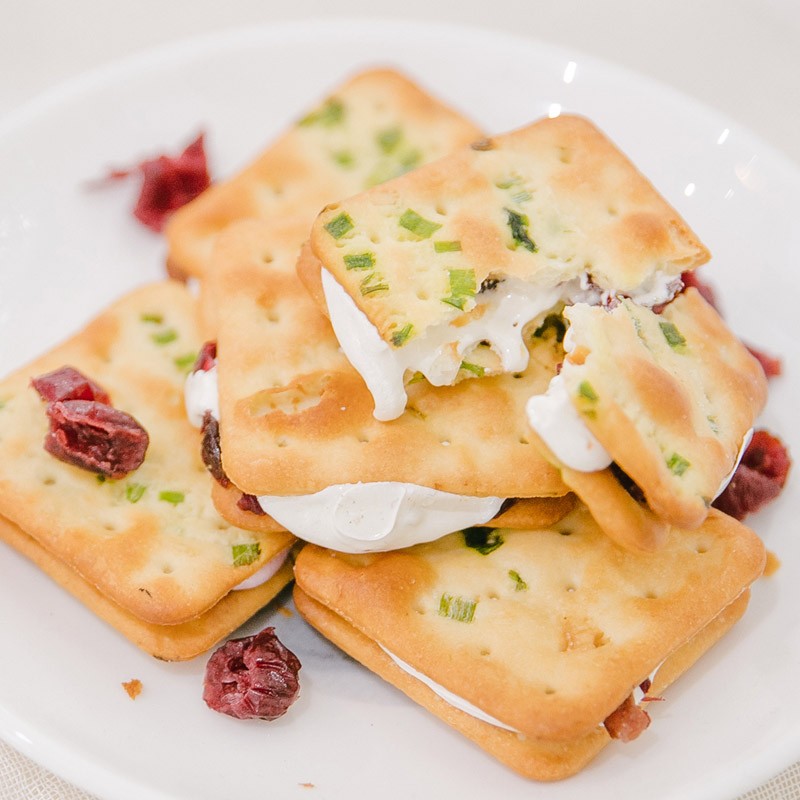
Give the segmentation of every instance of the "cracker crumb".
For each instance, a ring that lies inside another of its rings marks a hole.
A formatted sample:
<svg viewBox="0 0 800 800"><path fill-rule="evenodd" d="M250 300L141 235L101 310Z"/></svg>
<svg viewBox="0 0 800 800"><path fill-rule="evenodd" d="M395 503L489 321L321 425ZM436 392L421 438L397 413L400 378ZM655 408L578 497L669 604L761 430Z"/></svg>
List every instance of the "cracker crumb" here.
<svg viewBox="0 0 800 800"><path fill-rule="evenodd" d="M285 606L281 606L276 610L285 617L290 618L294 616L292 610Z"/></svg>
<svg viewBox="0 0 800 800"><path fill-rule="evenodd" d="M130 681L124 682L121 684L130 698L133 700L142 692L142 682L138 679L131 679Z"/></svg>
<svg viewBox="0 0 800 800"><path fill-rule="evenodd" d="M299 783L298 785L304 788L315 788L315 784L308 782L304 782L306 783Z"/></svg>
<svg viewBox="0 0 800 800"><path fill-rule="evenodd" d="M770 577L775 574L781 565L781 561L773 551L767 551L766 568L765 566L764 577Z"/></svg>

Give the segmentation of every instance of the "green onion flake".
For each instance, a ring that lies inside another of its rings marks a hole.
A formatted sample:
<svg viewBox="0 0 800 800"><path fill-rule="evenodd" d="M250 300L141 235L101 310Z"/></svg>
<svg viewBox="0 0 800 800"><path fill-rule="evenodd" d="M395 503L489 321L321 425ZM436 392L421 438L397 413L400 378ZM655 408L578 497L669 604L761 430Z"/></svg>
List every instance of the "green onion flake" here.
<svg viewBox="0 0 800 800"><path fill-rule="evenodd" d="M462 361L460 365L460 369L467 371L472 373L478 377L483 377L485 373L485 368L480 365L465 361Z"/></svg>
<svg viewBox="0 0 800 800"><path fill-rule="evenodd" d="M528 585L516 570L509 570L508 575L515 584L515 591L525 591L528 589Z"/></svg>
<svg viewBox="0 0 800 800"><path fill-rule="evenodd" d="M161 491L158 496L160 500L176 505L184 501L185 497L184 493L176 491Z"/></svg>
<svg viewBox="0 0 800 800"><path fill-rule="evenodd" d="M666 321L660 321L659 326L667 342L672 349L680 352L685 349L686 343L685 339L678 329L672 322Z"/></svg>
<svg viewBox="0 0 800 800"><path fill-rule="evenodd" d="M678 453L674 453L668 458L666 463L671 472L677 476L682 476L687 470L691 466L690 462Z"/></svg>
<svg viewBox="0 0 800 800"><path fill-rule="evenodd" d="M399 225L405 229L424 239L429 237L434 233L441 228L441 224L426 219L411 209L407 209L399 219Z"/></svg>
<svg viewBox="0 0 800 800"><path fill-rule="evenodd" d="M354 228L354 224L348 213L342 212L323 226L327 230L334 239L338 240Z"/></svg>
<svg viewBox="0 0 800 800"><path fill-rule="evenodd" d="M439 604L438 612L440 616L444 616L459 622L471 622L474 617L477 601L468 600L445 593L441 596Z"/></svg>
<svg viewBox="0 0 800 800"><path fill-rule="evenodd" d="M434 241L434 253L458 252L462 250L461 241Z"/></svg>
<svg viewBox="0 0 800 800"><path fill-rule="evenodd" d="M413 330L413 326L411 323L407 323L403 328L393 333L391 338L392 344L396 347L400 347L408 340L411 335Z"/></svg>
<svg viewBox="0 0 800 800"><path fill-rule="evenodd" d="M505 208L511 233L515 244L514 249L521 246L533 253L538 251L538 249L534 241L528 236L528 229L529 221L527 216L518 213L510 209Z"/></svg>
<svg viewBox="0 0 800 800"><path fill-rule="evenodd" d="M129 502L134 503L138 502L142 497L147 489L146 485L137 483L131 483L126 486L126 498Z"/></svg>
<svg viewBox="0 0 800 800"><path fill-rule="evenodd" d="M232 545L232 550L233 566L245 566L251 564L257 560L261 553L260 546L258 542L246 544L236 544Z"/></svg>
<svg viewBox="0 0 800 800"><path fill-rule="evenodd" d="M449 283L451 293L449 297L442 298L442 302L451 305L463 311L467 300L475 297L476 291L476 279L474 270L470 269L452 269L448 270L449 276Z"/></svg>
<svg viewBox="0 0 800 800"><path fill-rule="evenodd" d="M170 328L152 334L151 338L154 343L160 346L168 344L174 341L178 338L178 333L174 329Z"/></svg>
<svg viewBox="0 0 800 800"><path fill-rule="evenodd" d="M356 270L371 269L375 264L375 257L374 253L368 251L363 253L346 255L344 257L344 261L346 269L351 270Z"/></svg>
<svg viewBox="0 0 800 800"><path fill-rule="evenodd" d="M153 313L145 312L140 315L140 321L148 323L159 324L163 323L163 316L159 313Z"/></svg>
<svg viewBox="0 0 800 800"><path fill-rule="evenodd" d="M173 359L175 365L180 371L185 371L192 367L197 359L197 353L187 353L182 355L178 356Z"/></svg>
<svg viewBox="0 0 800 800"><path fill-rule="evenodd" d="M317 124L326 127L330 127L343 121L345 109L341 101L331 97L324 105L308 114L299 121L300 126L308 126Z"/></svg>
<svg viewBox="0 0 800 800"><path fill-rule="evenodd" d="M388 154L392 153L397 147L401 141L403 136L402 131L399 127L394 127L378 133L376 137L377 143L382 152Z"/></svg>
<svg viewBox="0 0 800 800"><path fill-rule="evenodd" d="M482 527L471 527L464 529L463 534L466 546L475 550L482 555L488 555L500 547L504 544L504 540L497 529Z"/></svg>
<svg viewBox="0 0 800 800"><path fill-rule="evenodd" d="M596 402L599 398L596 392L592 386L588 381L584 380L579 384L578 393L580 397L591 402Z"/></svg>

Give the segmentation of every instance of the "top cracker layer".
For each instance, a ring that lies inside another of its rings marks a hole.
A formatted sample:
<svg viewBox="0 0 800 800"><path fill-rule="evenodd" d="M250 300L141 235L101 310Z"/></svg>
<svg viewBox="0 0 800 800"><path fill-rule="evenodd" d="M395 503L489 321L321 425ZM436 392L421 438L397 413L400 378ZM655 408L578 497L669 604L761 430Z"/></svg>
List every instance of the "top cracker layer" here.
<svg viewBox="0 0 800 800"><path fill-rule="evenodd" d="M341 86L322 103L299 120L236 177L213 186L174 215L165 229L169 247L168 263L172 272L202 277L207 274L215 236L234 220L249 218L269 220L275 217L299 219L310 226L316 214L328 202L363 190L444 155L482 135L474 125L421 90L407 78L391 70L381 69L362 72Z"/></svg>
<svg viewBox="0 0 800 800"><path fill-rule="evenodd" d="M476 292L488 278L516 277L542 289L586 276L601 289L630 294L658 272L674 277L707 261L708 252L680 216L605 136L582 117L563 116L541 121L516 131L477 142L425 167L328 207L316 220L310 240L315 254L355 301L386 342L400 347L434 326L454 320L474 308Z"/></svg>
<svg viewBox="0 0 800 800"><path fill-rule="evenodd" d="M116 603L145 621L163 625L181 623L203 612L295 540L287 533L260 534L233 528L215 512L210 496L210 479L200 458L199 437L185 418L182 382L200 346L195 300L181 284L166 282L140 288L113 304L81 332L1 382L0 395L0 514L12 521ZM115 407L132 415L149 432L150 444L143 464L122 480L99 480L96 474L58 460L42 448L48 425L44 402L30 385L31 378L59 368L70 364L107 390Z"/></svg>

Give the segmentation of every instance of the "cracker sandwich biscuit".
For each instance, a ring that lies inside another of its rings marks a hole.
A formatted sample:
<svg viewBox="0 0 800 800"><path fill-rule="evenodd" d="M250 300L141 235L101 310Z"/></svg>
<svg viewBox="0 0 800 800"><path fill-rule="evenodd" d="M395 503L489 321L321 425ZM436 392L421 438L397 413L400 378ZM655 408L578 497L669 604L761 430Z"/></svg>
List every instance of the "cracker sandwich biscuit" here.
<svg viewBox="0 0 800 800"><path fill-rule="evenodd" d="M374 394L376 417L386 420L401 414L405 404L403 376L407 370L422 372L434 385L449 385L465 377L522 370L528 357L522 336L526 325L570 302L600 302L611 296L629 296L645 306L666 302L680 287L680 274L705 262L709 253L678 214L628 160L591 122L579 117L566 115L542 120L516 131L479 141L425 167L328 206L315 221L310 238L312 252L324 267L321 278L328 310L342 346Z"/></svg>
<svg viewBox="0 0 800 800"><path fill-rule="evenodd" d="M466 524L454 516L437 535L492 519L506 498L530 498L522 505L534 505L528 524L558 519L572 505L556 469L529 444L523 406L530 394L544 391L562 354L553 337L544 335L532 341L529 368L515 376L506 375L437 389L420 380L409 386L411 405L401 417L387 424L374 419L368 390L339 347L329 322L298 281L293 265L303 239L302 225L295 222L271 223L242 220L219 236L213 269L201 286L217 308L217 372L222 466L227 476L240 491L275 502L300 502L308 524L301 529L312 536L317 528L305 497L347 486L348 498L330 501L338 504L357 503L352 494L381 493L368 498L379 518L355 510L362 532L353 539L327 540L330 547L387 548L385 507L402 517L407 487L451 495L454 515L469 500L492 500L491 512ZM307 536L279 516L279 522L303 538ZM393 541L392 547L413 543ZM413 519L406 527L417 528Z"/></svg>
<svg viewBox="0 0 800 800"><path fill-rule="evenodd" d="M563 366L545 396L534 398L528 404L529 421L539 433L531 438L561 469L564 480L589 505L600 525L621 543L652 550L663 538L667 525L694 528L702 523L712 502L730 479L766 400L767 388L763 368L695 288L688 288L657 314L626 299L609 309L579 303L565 310L570 326L565 339L567 352ZM576 442L564 419L572 419L585 438Z"/></svg>
<svg viewBox="0 0 800 800"><path fill-rule="evenodd" d="M339 646L523 776L540 780L562 779L582 769L610 740L613 719L634 702L652 708L648 700L635 698L637 687L652 698L684 671L742 615L748 599L747 586L764 571L764 546L750 530L715 510L696 531L674 531L658 554L635 553L619 547L599 529L583 505L555 525L538 531L493 530L479 537L473 529L398 552L352 556L306 545L295 564L295 603L306 619Z"/></svg>
<svg viewBox="0 0 800 800"><path fill-rule="evenodd" d="M388 69L375 69L356 74L289 128L236 176L213 186L174 215L167 225L168 265L172 274L205 277L216 235L234 220L247 218L264 219L293 217L305 221L307 228L324 205L340 197L350 195L417 167L481 136L476 126L432 97L407 77Z"/></svg>
<svg viewBox="0 0 800 800"><path fill-rule="evenodd" d="M163 627L190 625L214 608L225 596L264 569L272 569L285 558L295 539L288 532L257 533L234 528L217 514L210 499L209 476L200 458L199 437L186 420L182 390L186 372L191 368L201 343L197 320L197 302L183 285L170 281L141 287L113 304L76 335L0 382L0 514L43 549L54 563L75 574L97 593L84 592L82 598L94 609L106 601L117 606L116 619L129 615L145 624ZM106 391L114 408L132 416L146 431L150 439L143 463L124 477L113 479L59 459L42 447L48 432L48 405L31 385L31 379L62 369L70 365ZM229 609L205 648L246 620L255 610L251 602L226 602ZM196 641L169 651L172 659L196 654ZM291 578L286 569L267 592L270 596ZM16 530L4 537L31 555L34 545L22 547ZM270 599L262 592L258 595L260 605ZM165 651L160 643L153 651L161 656Z"/></svg>

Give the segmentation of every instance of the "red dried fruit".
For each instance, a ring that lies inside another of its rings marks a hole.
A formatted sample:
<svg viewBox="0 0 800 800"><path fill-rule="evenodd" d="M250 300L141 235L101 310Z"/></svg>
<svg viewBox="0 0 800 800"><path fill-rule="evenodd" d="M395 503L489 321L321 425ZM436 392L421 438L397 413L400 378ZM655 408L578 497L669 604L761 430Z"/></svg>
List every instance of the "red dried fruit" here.
<svg viewBox="0 0 800 800"><path fill-rule="evenodd" d="M681 274L681 280L684 284L684 288L695 287L702 297L719 313L721 313L716 297L715 292L711 286L698 278L696 271L688 271Z"/></svg>
<svg viewBox="0 0 800 800"><path fill-rule="evenodd" d="M242 510L262 516L266 514L255 495L243 493L237 502L237 507Z"/></svg>
<svg viewBox="0 0 800 800"><path fill-rule="evenodd" d="M216 341L208 341L203 344L192 369L193 372L202 371L207 371L211 369L216 365L217 349Z"/></svg>
<svg viewBox="0 0 800 800"><path fill-rule="evenodd" d="M46 409L51 424L44 443L45 449L58 459L90 471L114 478L120 478L139 467L143 461L149 442L148 434L140 424L130 415L103 403L85 400L68 400L50 403Z"/></svg>
<svg viewBox="0 0 800 800"><path fill-rule="evenodd" d="M726 488L714 502L712 506L737 519L741 520L763 507L779 495L786 481L791 464L791 459L787 449L779 439L763 429L755 432L732 479Z"/></svg>
<svg viewBox="0 0 800 800"><path fill-rule="evenodd" d="M221 486L226 487L230 486L231 482L227 476L222 465L221 458L219 424L210 412L206 411L203 416L202 431L201 456L204 464L213 477Z"/></svg>
<svg viewBox="0 0 800 800"><path fill-rule="evenodd" d="M627 742L633 741L648 727L651 721L650 717L646 711L636 705L632 694L613 712L605 719L604 724L611 738Z"/></svg>
<svg viewBox="0 0 800 800"><path fill-rule="evenodd" d="M782 375L782 363L781 359L770 355L749 345L746 345L749 352L758 360L762 367L767 378L776 377Z"/></svg>
<svg viewBox="0 0 800 800"><path fill-rule="evenodd" d="M106 391L93 381L71 366L64 366L51 372L32 378L31 384L43 399L49 402L72 400L87 400L110 405L110 398Z"/></svg>
<svg viewBox="0 0 800 800"><path fill-rule="evenodd" d="M143 178L140 194L133 212L135 217L146 226L157 232L162 230L167 219L173 212L195 198L211 184L204 145L204 134L201 133L178 157L163 155L149 159L130 169L118 169L110 171L107 177L112 180L122 179L140 173Z"/></svg>
<svg viewBox="0 0 800 800"><path fill-rule="evenodd" d="M283 715L299 696L298 672L302 666L297 657L280 642L271 626L256 635L228 641L215 651L207 663L204 684L203 699L211 709L239 719L258 718L272 721Z"/></svg>

